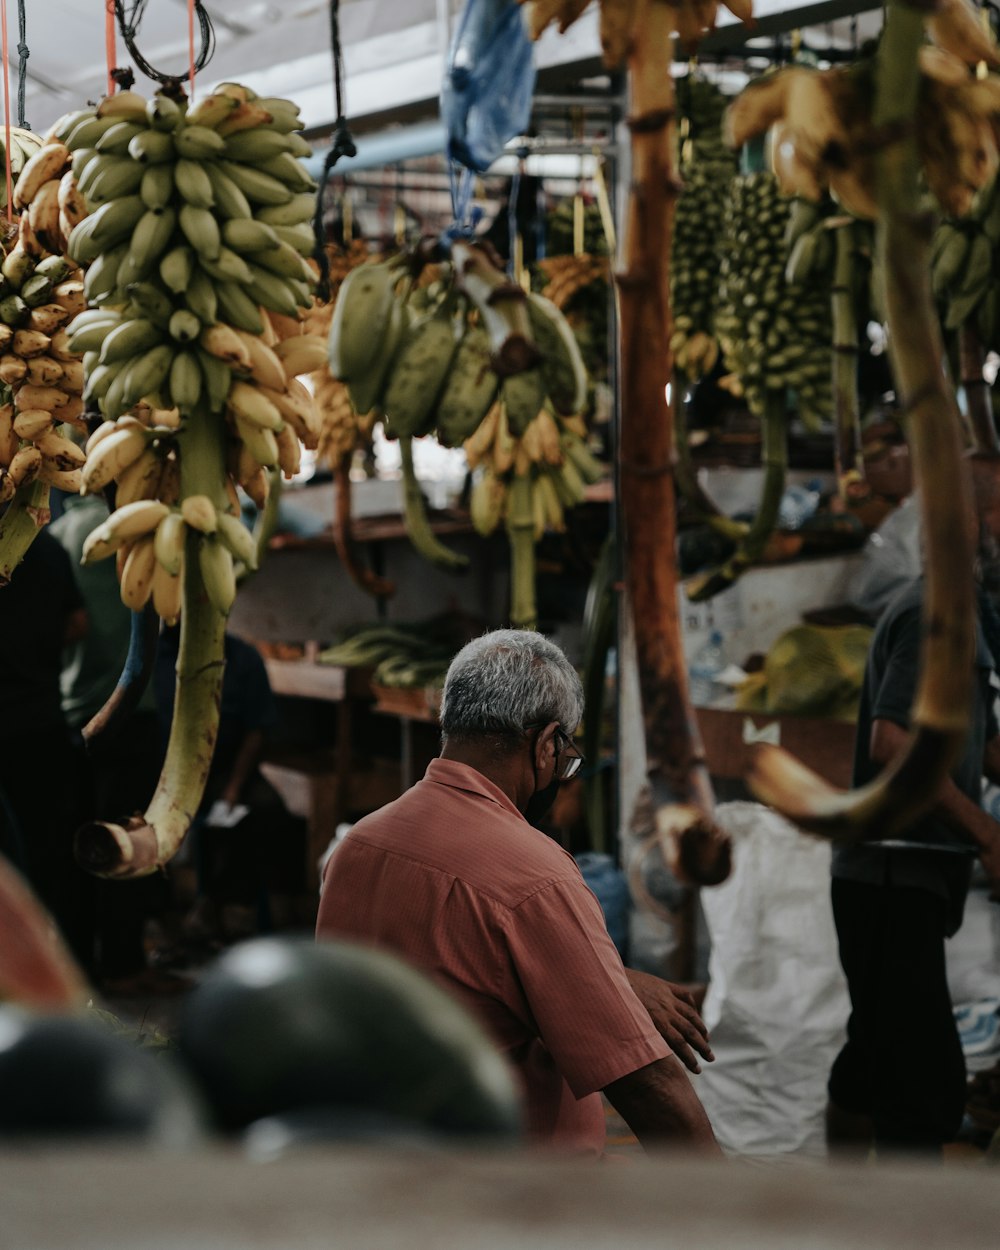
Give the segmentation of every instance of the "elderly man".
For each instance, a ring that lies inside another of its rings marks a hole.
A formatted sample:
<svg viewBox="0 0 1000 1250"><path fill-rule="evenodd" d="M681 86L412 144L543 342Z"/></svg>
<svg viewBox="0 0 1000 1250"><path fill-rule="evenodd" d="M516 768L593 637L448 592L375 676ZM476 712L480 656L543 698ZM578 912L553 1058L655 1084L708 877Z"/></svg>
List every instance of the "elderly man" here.
<svg viewBox="0 0 1000 1250"><path fill-rule="evenodd" d="M329 859L319 913L316 936L353 938L386 947L435 977L476 1014L522 1076L529 1133L535 1141L599 1155L606 1135L601 1090L645 1145L687 1144L707 1153L720 1153L706 1115L674 1050L693 1071L699 1070L692 1048L712 1059L703 1024L683 992L654 977L625 969L608 935L600 908L571 856L530 824L548 809L560 782L575 774L582 760L571 739L584 709L579 677L559 648L535 632L499 630L471 642L454 658L446 678L441 711L443 748L421 781L397 800L360 821Z"/></svg>

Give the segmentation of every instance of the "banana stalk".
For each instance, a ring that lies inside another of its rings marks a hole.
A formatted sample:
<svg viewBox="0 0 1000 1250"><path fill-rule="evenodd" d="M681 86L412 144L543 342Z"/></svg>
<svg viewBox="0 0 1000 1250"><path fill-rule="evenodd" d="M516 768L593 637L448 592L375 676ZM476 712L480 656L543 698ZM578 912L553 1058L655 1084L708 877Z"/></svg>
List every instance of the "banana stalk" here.
<svg viewBox="0 0 1000 1250"><path fill-rule="evenodd" d="M187 531L175 705L166 755L157 788L147 810L124 825L93 821L76 832L76 857L83 867L101 877L128 878L150 875L172 858L179 848L200 805L204 793L218 733L224 660L225 615L208 600L197 555L202 536L190 526ZM206 495L224 509L224 428L221 414L198 410L187 418L181 436L181 497Z"/></svg>
<svg viewBox="0 0 1000 1250"><path fill-rule="evenodd" d="M334 467L335 493L335 514L333 530L334 544L342 564L354 583L366 592L378 598L390 596L396 592L394 583L364 566L357 551L353 536L351 509L351 499L352 485L350 475L352 452L339 459Z"/></svg>
<svg viewBox="0 0 1000 1250"><path fill-rule="evenodd" d="M510 553L511 570L510 593L510 617L512 629L536 630L538 624L535 575L535 539L532 527L511 525L507 528Z"/></svg>
<svg viewBox="0 0 1000 1250"><path fill-rule="evenodd" d="M722 513L701 486L691 459L688 437L686 406L680 398L686 385L683 375L675 371L672 386L674 426L674 476L678 490L692 509L697 518L725 537L738 541L746 535L748 527L745 523L736 521Z"/></svg>
<svg viewBox="0 0 1000 1250"><path fill-rule="evenodd" d="M149 683L154 665L160 624L158 615L150 602L140 611L131 612L129 649L119 680L103 706L80 731L87 747L91 750L100 742L109 741L127 724Z"/></svg>
<svg viewBox="0 0 1000 1250"><path fill-rule="evenodd" d="M49 507L50 486L46 483L37 480L19 487L12 497L0 523L0 589L9 582L17 566L40 531L48 522L50 514Z"/></svg>
<svg viewBox="0 0 1000 1250"><path fill-rule="evenodd" d="M764 473L760 501L752 523L733 555L718 568L690 579L685 587L688 598L694 602L705 601L734 584L745 571L760 560L777 523L787 470L785 390L772 389L765 392L762 422L762 447L761 456Z"/></svg>
<svg viewBox="0 0 1000 1250"><path fill-rule="evenodd" d="M919 80L918 53L924 37L922 11L891 0L877 57L873 133L885 137L877 152L878 238L895 379L903 404L926 545L925 595L920 676L911 712L913 733L908 749L874 781L857 791L838 791L778 747L758 747L748 780L755 795L807 831L844 841L897 832L928 808L948 772L967 731L975 631L972 571L972 532L963 472L960 424L954 396L944 377L942 341L929 286L930 218L921 210L915 123Z"/></svg>
<svg viewBox="0 0 1000 1250"><path fill-rule="evenodd" d="M965 393L967 406L967 422L973 451L977 454L995 454L1000 452L1000 441L994 420L990 392L983 374L985 355L982 344L971 321L967 320L959 327L958 342L960 381Z"/></svg>
<svg viewBox="0 0 1000 1250"><path fill-rule="evenodd" d="M583 753L591 764L584 781L584 803L591 850L602 852L607 850L605 793L606 785L605 773L597 764L601 757L604 727L607 658L615 638L615 621L617 598L614 587L617 550L616 534L612 531L605 540L592 574L583 616L585 651L582 677L585 701L583 732Z"/></svg>
<svg viewBox="0 0 1000 1250"><path fill-rule="evenodd" d="M675 99L670 64L676 10L655 0L639 0L628 62L631 118L631 184L627 214L624 271L618 274L621 373L620 498L626 557L624 574L634 626L638 679L646 745L646 765L655 822L666 843L686 836L700 842L714 837L712 788L700 736L689 699L678 612L677 572L673 557L676 534L672 412L665 399L671 373L670 259L674 209L678 184L673 162Z"/></svg>
<svg viewBox="0 0 1000 1250"><path fill-rule="evenodd" d="M403 489L404 518L408 535L417 552L432 563L453 572L466 569L468 558L451 550L439 541L431 528L427 515L424 497L414 470L411 436L401 436L398 441L400 446Z"/></svg>
<svg viewBox="0 0 1000 1250"><path fill-rule="evenodd" d="M853 223L849 222L835 228L835 264L831 298L833 327L833 347L832 378L834 417L835 466L839 495L844 502L856 500L866 494L865 471L861 439L861 421L857 382L857 374L859 345L852 298L854 259L854 238Z"/></svg>

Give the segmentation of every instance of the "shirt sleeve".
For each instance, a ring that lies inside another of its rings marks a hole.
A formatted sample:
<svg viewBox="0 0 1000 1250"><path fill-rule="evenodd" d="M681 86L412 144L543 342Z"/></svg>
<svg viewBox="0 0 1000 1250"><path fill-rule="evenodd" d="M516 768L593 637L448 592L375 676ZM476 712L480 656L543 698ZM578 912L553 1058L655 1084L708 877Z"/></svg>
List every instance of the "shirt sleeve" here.
<svg viewBox="0 0 1000 1250"><path fill-rule="evenodd" d="M577 1098L596 1092L612 1082L671 1053L627 979L622 962L609 936L599 903L581 879L551 882L513 909L507 939L513 965L542 1040Z"/></svg>

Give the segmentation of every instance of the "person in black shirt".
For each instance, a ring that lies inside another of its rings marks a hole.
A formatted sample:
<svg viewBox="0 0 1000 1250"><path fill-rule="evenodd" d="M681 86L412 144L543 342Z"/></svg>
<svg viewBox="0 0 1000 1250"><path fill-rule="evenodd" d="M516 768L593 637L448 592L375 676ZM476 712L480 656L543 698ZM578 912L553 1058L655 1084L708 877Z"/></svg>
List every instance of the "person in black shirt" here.
<svg viewBox="0 0 1000 1250"><path fill-rule="evenodd" d="M63 647L84 636L87 626L86 614L68 556L56 540L43 530L35 539L6 587L0 588L0 652L4 657L4 677L0 685L0 850L20 869L53 916L83 967L91 971L93 880L76 865L72 851L73 835L81 815L81 762L61 706L60 682Z"/></svg>
<svg viewBox="0 0 1000 1250"><path fill-rule="evenodd" d="M1000 898L1000 826L980 806L982 776L1000 781L1000 745L991 678L1000 654L1000 630L993 629L996 611L980 588L970 725L963 749L931 812L888 843L869 842L838 847L833 856L832 900L840 953L852 1002L847 1041L833 1065L828 1086L827 1131L831 1150L867 1150L873 1143L878 1153L916 1152L940 1155L942 1146L956 1137L965 1112L966 1072L947 981L945 942L960 927L974 862L978 855L995 898ZM910 710L919 672L923 586L921 578L899 591L879 621L869 651L858 718L853 784L867 783L904 750L908 742ZM991 513L991 474L977 478L977 503L982 526L980 556L989 551L1000 532L1000 514Z"/></svg>

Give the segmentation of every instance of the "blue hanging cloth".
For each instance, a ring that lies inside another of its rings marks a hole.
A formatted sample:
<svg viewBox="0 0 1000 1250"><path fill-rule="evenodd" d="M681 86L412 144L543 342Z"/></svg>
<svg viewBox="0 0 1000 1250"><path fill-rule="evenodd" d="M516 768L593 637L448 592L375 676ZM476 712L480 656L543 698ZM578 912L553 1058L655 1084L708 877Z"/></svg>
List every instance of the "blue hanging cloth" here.
<svg viewBox="0 0 1000 1250"><path fill-rule="evenodd" d="M447 156L466 169L482 174L503 152L508 141L528 128L535 78L533 51L517 0L467 0L457 24L447 58L440 100L442 118L447 130Z"/></svg>

